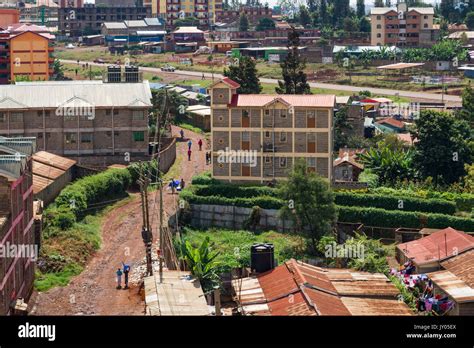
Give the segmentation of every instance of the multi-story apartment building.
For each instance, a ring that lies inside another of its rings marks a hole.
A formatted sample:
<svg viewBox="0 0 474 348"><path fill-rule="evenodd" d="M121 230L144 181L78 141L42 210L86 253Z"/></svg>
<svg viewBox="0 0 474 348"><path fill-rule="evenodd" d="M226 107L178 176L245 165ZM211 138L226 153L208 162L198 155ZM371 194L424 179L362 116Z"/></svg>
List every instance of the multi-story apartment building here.
<svg viewBox="0 0 474 348"><path fill-rule="evenodd" d="M32 155L35 151L35 138L0 138L0 245L3 250L13 250L12 246L18 252L10 255L3 255L0 259L0 315L7 315L12 314L17 300L21 298L27 302L33 290L35 259L37 252L34 231Z"/></svg>
<svg viewBox="0 0 474 348"><path fill-rule="evenodd" d="M15 9L5 8L0 8L0 28L4 28L3 29L12 24L18 23L20 18L20 15L19 10Z"/></svg>
<svg viewBox="0 0 474 348"><path fill-rule="evenodd" d="M20 22L25 23L29 23L41 25L45 25L49 27L53 27L57 26L58 16L58 11L59 5L52 0L39 0L32 3L21 3L20 7Z"/></svg>
<svg viewBox="0 0 474 348"><path fill-rule="evenodd" d="M272 9L266 6L241 6L239 10L223 10L217 14L216 22L231 23L239 20L239 18L242 13L246 15L250 23L254 25L258 23L261 18L267 18L271 19L273 13Z"/></svg>
<svg viewBox="0 0 474 348"><path fill-rule="evenodd" d="M239 85L228 77L210 86L211 102L212 162L212 173L215 178L227 181L253 181L268 182L286 177L297 157L306 159L309 169L332 181L333 116L335 103L335 95L245 95L236 93Z"/></svg>
<svg viewBox="0 0 474 348"><path fill-rule="evenodd" d="M77 37L87 35L100 34L102 24L106 22L122 22L125 20L142 20L148 17L151 17L151 7L97 7L92 4L86 4L81 8L59 8L58 31L61 35L66 35L72 37Z"/></svg>
<svg viewBox="0 0 474 348"><path fill-rule="evenodd" d="M166 20L167 25L174 26L175 20L191 17L198 18L200 26L209 26L216 22L219 14L222 10L222 0L152 0L152 13Z"/></svg>
<svg viewBox="0 0 474 348"><path fill-rule="evenodd" d="M54 60L53 56L54 48L52 45L55 37L51 35L46 27L19 23L7 27L7 30L0 32L0 84L6 84L19 79L27 79L32 81L39 80L48 80L53 73L53 66Z"/></svg>
<svg viewBox="0 0 474 348"><path fill-rule="evenodd" d="M378 45L415 46L428 46L435 42L438 36L439 30L433 28L434 14L434 9L431 7L407 7L406 3L399 3L397 8L386 8L376 7L371 9L371 45Z"/></svg>
<svg viewBox="0 0 474 348"><path fill-rule="evenodd" d="M79 8L83 7L84 3L84 0L59 0L58 5L62 8Z"/></svg>
<svg viewBox="0 0 474 348"><path fill-rule="evenodd" d="M12 85L0 86L0 136L20 136L37 137L37 149L76 159L79 163L96 164L125 163L129 160L146 159L148 155L148 110L151 106L151 93L148 81L132 83L122 82L120 68L117 73L110 73L107 80L115 82L91 81L23 82ZM136 78L132 79L138 82L138 72Z"/></svg>

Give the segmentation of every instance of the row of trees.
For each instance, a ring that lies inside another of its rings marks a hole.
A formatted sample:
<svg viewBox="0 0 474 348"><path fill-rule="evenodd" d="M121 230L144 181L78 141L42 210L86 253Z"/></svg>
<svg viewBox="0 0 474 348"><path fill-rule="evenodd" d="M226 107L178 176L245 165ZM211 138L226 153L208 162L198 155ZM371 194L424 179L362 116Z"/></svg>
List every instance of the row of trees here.
<svg viewBox="0 0 474 348"><path fill-rule="evenodd" d="M408 147L401 142L388 137L378 142L364 154L361 157L361 161L370 172L376 175L380 185L393 185L401 181L425 182L430 180L435 187L457 184L467 184L466 177L474 159L474 91L469 87L463 92L463 108L454 115L443 112L430 110L422 112L419 118L415 120L414 126L410 132L412 138L416 140L413 147Z"/></svg>
<svg viewBox="0 0 474 348"><path fill-rule="evenodd" d="M282 76L283 80L278 81L278 85L275 89L277 94L311 94L310 86L307 81L307 77L304 71L306 66L305 59L301 57L299 51L300 42L298 33L294 28L288 32L288 54L280 64L282 71ZM258 76L258 72L256 66L256 61L249 57L241 57L237 63L224 70L224 76L228 77L237 82L241 85L238 91L241 94L251 94L260 93L262 89Z"/></svg>

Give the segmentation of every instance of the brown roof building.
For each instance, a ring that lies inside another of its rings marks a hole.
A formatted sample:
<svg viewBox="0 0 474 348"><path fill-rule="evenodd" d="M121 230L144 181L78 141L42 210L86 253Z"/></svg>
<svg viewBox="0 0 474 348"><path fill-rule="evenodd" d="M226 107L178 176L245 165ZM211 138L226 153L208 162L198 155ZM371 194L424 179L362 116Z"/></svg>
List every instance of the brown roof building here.
<svg viewBox="0 0 474 348"><path fill-rule="evenodd" d="M292 259L270 271L246 278L234 280L232 284L235 292L235 298L244 315L270 315L275 316L298 315L308 316L319 315L374 315L412 315L411 311L406 304L397 300L399 293L395 286L381 273L374 274L346 269L327 269L314 266Z"/></svg>

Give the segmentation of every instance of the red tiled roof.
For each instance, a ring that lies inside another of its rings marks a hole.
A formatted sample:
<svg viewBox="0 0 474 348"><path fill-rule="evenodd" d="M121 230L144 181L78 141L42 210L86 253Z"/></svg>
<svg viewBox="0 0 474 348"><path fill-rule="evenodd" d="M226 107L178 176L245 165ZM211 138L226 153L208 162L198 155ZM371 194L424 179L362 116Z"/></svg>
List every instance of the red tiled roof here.
<svg viewBox="0 0 474 348"><path fill-rule="evenodd" d="M296 107L313 107L332 108L335 104L335 95L276 95L254 94L242 94L240 95L234 95L231 104L228 106L237 107L262 107L278 99L280 99L290 105Z"/></svg>
<svg viewBox="0 0 474 348"><path fill-rule="evenodd" d="M413 260L416 264L421 265L432 262L441 261L466 251L474 249L474 237L471 236L461 231L449 227L447 228L436 232L426 237L416 240L400 244L396 247L408 258Z"/></svg>
<svg viewBox="0 0 474 348"><path fill-rule="evenodd" d="M227 77L223 78L220 82L222 82L228 85L232 88L234 88L236 89L240 87L240 84L239 84L233 80Z"/></svg>
<svg viewBox="0 0 474 348"><path fill-rule="evenodd" d="M386 118L378 121L375 123L380 124L387 124L392 126L396 128L402 129L406 126L405 125L402 121L399 121L390 117L391 118Z"/></svg>

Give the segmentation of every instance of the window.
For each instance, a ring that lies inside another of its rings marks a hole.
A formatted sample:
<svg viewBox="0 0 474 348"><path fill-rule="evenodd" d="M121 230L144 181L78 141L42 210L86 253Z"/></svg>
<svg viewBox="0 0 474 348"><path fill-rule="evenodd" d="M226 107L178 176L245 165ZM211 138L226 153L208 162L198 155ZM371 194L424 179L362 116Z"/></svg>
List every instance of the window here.
<svg viewBox="0 0 474 348"><path fill-rule="evenodd" d="M265 116L269 116L270 115L270 111L271 110L267 109L265 111Z"/></svg>
<svg viewBox="0 0 474 348"><path fill-rule="evenodd" d="M1 123L6 122L6 113L0 113L0 121Z"/></svg>
<svg viewBox="0 0 474 348"><path fill-rule="evenodd" d="M377 24L377 29L381 29L381 25L379 24Z"/></svg>
<svg viewBox="0 0 474 348"><path fill-rule="evenodd" d="M379 14L377 17L377 20L381 20L381 16Z"/></svg>
<svg viewBox="0 0 474 348"><path fill-rule="evenodd" d="M242 141L250 141L250 132L242 132Z"/></svg>
<svg viewBox="0 0 474 348"><path fill-rule="evenodd" d="M108 109L106 111L106 115L109 116L111 115L112 110Z"/></svg>
<svg viewBox="0 0 474 348"><path fill-rule="evenodd" d="M426 22L424 25L424 28L428 28L428 24Z"/></svg>
<svg viewBox="0 0 474 348"><path fill-rule="evenodd" d="M281 110L280 115L281 118L286 118L287 116L287 111L285 110Z"/></svg>
<svg viewBox="0 0 474 348"><path fill-rule="evenodd" d="M424 15L424 19L428 19L428 16L426 15Z"/></svg>
<svg viewBox="0 0 474 348"><path fill-rule="evenodd" d="M287 133L285 132L281 132L280 135L280 142L285 143L287 142Z"/></svg>
<svg viewBox="0 0 474 348"><path fill-rule="evenodd" d="M133 121L134 120L144 120L144 111L142 110L134 110L132 114Z"/></svg>
<svg viewBox="0 0 474 348"><path fill-rule="evenodd" d="M379 33L377 33L377 38L381 38L381 34Z"/></svg>
<svg viewBox="0 0 474 348"><path fill-rule="evenodd" d="M37 133L37 139L43 139L43 133Z"/></svg>
<svg viewBox="0 0 474 348"><path fill-rule="evenodd" d="M75 144L77 139L77 135L74 133L66 133L65 136L65 140L66 144Z"/></svg>
<svg viewBox="0 0 474 348"><path fill-rule="evenodd" d="M23 120L23 113L11 113L10 118L11 122L22 122Z"/></svg>
<svg viewBox="0 0 474 348"><path fill-rule="evenodd" d="M279 167L282 168L286 168L287 166L287 159L285 157L281 157L279 160Z"/></svg>
<svg viewBox="0 0 474 348"><path fill-rule="evenodd" d="M266 165L267 164L271 164L272 162L272 158L270 157L265 157L264 161Z"/></svg>
<svg viewBox="0 0 474 348"><path fill-rule="evenodd" d="M414 24L413 23L412 28L416 29L418 27L416 26L418 25Z"/></svg>
<svg viewBox="0 0 474 348"><path fill-rule="evenodd" d="M270 138L271 134L270 131L265 131L264 135L266 139L267 137L267 139Z"/></svg>
<svg viewBox="0 0 474 348"><path fill-rule="evenodd" d="M248 110L242 110L242 117L249 117L249 113Z"/></svg>
<svg viewBox="0 0 474 348"><path fill-rule="evenodd" d="M93 138L93 134L91 133L81 133L81 143L92 143Z"/></svg>
<svg viewBox="0 0 474 348"><path fill-rule="evenodd" d="M133 140L136 142L142 142L144 141L144 137L145 133L144 131L134 131L133 134Z"/></svg>
<svg viewBox="0 0 474 348"><path fill-rule="evenodd" d="M316 158L312 157L308 158L307 159L307 165L308 167L312 167L315 168L316 164Z"/></svg>

